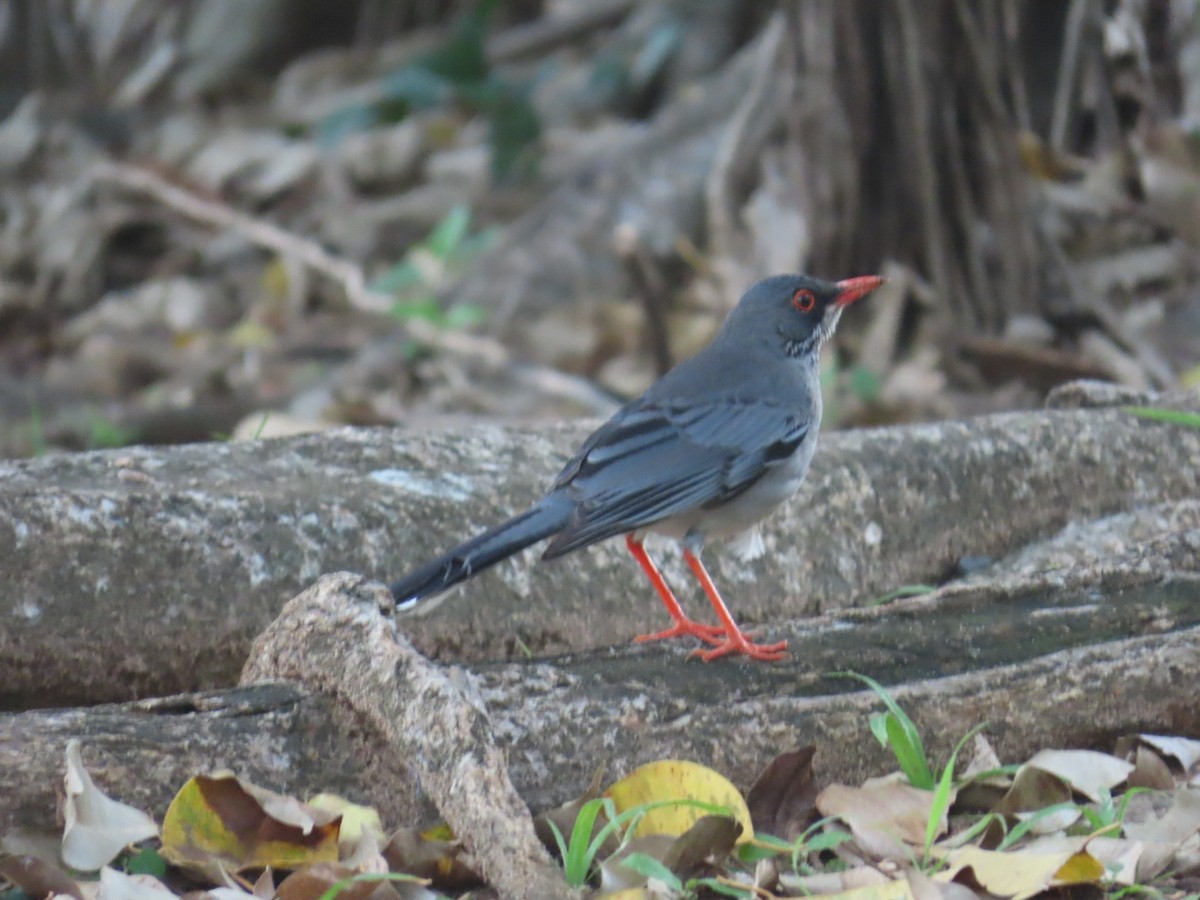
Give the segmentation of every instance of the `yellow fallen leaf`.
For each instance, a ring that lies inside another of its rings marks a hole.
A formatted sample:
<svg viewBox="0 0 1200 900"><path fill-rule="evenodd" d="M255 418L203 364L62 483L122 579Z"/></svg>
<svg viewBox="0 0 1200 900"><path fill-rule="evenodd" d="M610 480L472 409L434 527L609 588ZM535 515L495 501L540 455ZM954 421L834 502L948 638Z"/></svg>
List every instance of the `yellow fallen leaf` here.
<svg viewBox="0 0 1200 900"><path fill-rule="evenodd" d="M1104 865L1084 850L1074 850L1068 847L1055 852L1031 852L1024 850L991 851L973 847L962 847L943 854L948 866L935 875L935 881L951 882L960 871L970 868L979 884L992 894L1017 900L1025 900L1049 888L1072 884L1091 884L1099 882L1105 873Z"/></svg>
<svg viewBox="0 0 1200 900"><path fill-rule="evenodd" d="M372 807L356 804L336 794L330 793L319 793L308 800L309 807L341 816L339 843L343 849L357 845L365 831L369 831L381 846L387 842L379 812Z"/></svg>
<svg viewBox="0 0 1200 900"><path fill-rule="evenodd" d="M636 807L671 801L690 801L722 808L743 827L738 844L753 839L753 827L745 800L731 782L718 772L693 762L680 760L661 760L644 765L611 786L604 794L614 801L618 815ZM681 835L704 816L713 811L685 803L654 807L644 815L634 832L635 836L655 834Z"/></svg>
<svg viewBox="0 0 1200 900"><path fill-rule="evenodd" d="M294 799L247 784L232 776L197 776L189 780L176 795L167 811L162 828L162 856L174 864L210 872L219 869L236 871L249 868L270 867L291 869L309 863L337 861L340 817L304 805Z"/></svg>

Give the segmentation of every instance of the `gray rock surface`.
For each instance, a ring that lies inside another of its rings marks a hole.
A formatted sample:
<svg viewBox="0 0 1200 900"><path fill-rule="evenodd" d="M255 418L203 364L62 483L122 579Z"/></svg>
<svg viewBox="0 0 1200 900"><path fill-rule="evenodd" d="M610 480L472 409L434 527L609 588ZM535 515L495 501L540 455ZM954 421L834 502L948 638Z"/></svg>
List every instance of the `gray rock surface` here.
<svg viewBox="0 0 1200 900"><path fill-rule="evenodd" d="M290 597L325 571L351 570L386 581L473 532L521 510L535 500L590 426L577 425L533 429L470 428L438 433L349 429L293 439L91 453L0 464L0 709L89 703L233 684L251 641ZM802 494L767 523L767 558L745 565L713 548L707 555L736 615L746 624L775 622L861 604L903 584L942 581L963 555L1004 556L1069 524L1161 503L1200 498L1200 431L1138 419L1115 408L1015 413L928 425L826 435ZM425 615L405 618L400 627L420 650L437 658L487 659L620 644L661 622L660 606L617 540L539 567L533 550L470 583ZM677 556L667 553L663 568L693 611L702 608Z"/></svg>
<svg viewBox="0 0 1200 900"><path fill-rule="evenodd" d="M249 679L285 676L298 684L248 686L226 692L88 709L0 713L0 834L10 825L52 825L63 747L70 736L82 739L85 760L104 789L159 816L180 784L196 773L227 765L259 784L302 796L329 789L377 807L388 825L424 823L445 814L461 836L493 828L528 828L525 812L494 781L505 763L513 790L536 812L575 797L601 767L608 782L655 758L687 758L715 766L745 791L765 763L786 750L813 742L819 778L854 783L895 766L870 733L868 719L881 702L856 681L830 675L851 668L882 682L917 722L930 755L944 760L967 729L987 721L987 735L1004 762L1019 762L1041 747L1111 747L1115 737L1132 732L1194 734L1200 723L1190 690L1200 673L1200 529L1189 528L1069 569L952 586L926 597L787 623L791 658L774 666L732 661L706 665L685 659L685 646L622 646L551 659L469 663L440 672L412 652L387 616L384 588L345 573L328 576L292 601L256 643L244 675ZM463 783L483 777L493 783L464 791Z"/></svg>

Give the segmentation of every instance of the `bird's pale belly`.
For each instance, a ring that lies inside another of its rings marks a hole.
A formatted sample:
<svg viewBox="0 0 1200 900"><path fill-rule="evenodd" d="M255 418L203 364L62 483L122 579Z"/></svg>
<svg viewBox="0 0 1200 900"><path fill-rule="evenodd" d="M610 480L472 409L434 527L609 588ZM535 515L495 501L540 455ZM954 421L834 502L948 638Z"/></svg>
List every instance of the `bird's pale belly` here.
<svg viewBox="0 0 1200 900"><path fill-rule="evenodd" d="M789 458L766 472L756 483L735 498L714 508L701 508L656 523L644 530L680 540L690 536L702 543L710 539L728 539L742 534L755 526L778 506L792 497L800 486L809 468L816 449L816 428Z"/></svg>

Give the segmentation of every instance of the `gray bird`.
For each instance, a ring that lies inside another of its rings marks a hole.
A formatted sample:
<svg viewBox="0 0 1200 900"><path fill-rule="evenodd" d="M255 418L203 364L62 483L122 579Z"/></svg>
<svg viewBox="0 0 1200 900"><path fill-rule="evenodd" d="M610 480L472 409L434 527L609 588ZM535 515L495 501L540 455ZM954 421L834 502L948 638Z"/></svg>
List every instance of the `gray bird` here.
<svg viewBox="0 0 1200 900"><path fill-rule="evenodd" d="M798 489L813 459L822 411L818 368L820 347L833 334L844 307L881 286L883 279L871 275L832 283L797 274L770 277L754 285L737 304L712 342L695 356L674 368L592 434L560 473L544 498L528 511L464 543L390 586L400 609L406 609L477 574L540 540L552 538L542 557L548 560L614 536L625 535L627 546L658 592L674 623L665 630L635 638L640 642L690 634L713 647L697 654L706 661L735 652L768 662L781 659L787 643L755 644L738 627L699 558L707 540L737 538L744 557L752 558L763 553L757 523ZM685 559L714 607L720 625L709 626L688 618L642 545L648 531L681 540Z"/></svg>

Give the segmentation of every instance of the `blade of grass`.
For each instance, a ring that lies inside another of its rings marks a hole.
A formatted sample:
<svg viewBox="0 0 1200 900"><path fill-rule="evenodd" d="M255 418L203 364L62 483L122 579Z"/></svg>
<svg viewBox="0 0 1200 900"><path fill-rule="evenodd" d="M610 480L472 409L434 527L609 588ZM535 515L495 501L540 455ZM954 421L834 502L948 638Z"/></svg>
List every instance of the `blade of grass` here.
<svg viewBox="0 0 1200 900"><path fill-rule="evenodd" d="M1048 816L1064 811L1078 811L1078 805L1072 802L1063 802L1036 811L1030 817L1019 822L1012 828L996 848L997 852L1007 850L1028 833L1035 823Z"/></svg>
<svg viewBox="0 0 1200 900"><path fill-rule="evenodd" d="M903 772L913 786L928 790L934 789L935 780L928 761L919 732L912 721L884 687L872 678L853 671L833 673L834 677L854 678L866 684L884 703L891 717L883 721L885 735L889 743L884 746L890 746ZM872 728L878 738L879 734L873 723Z"/></svg>
<svg viewBox="0 0 1200 900"><path fill-rule="evenodd" d="M394 882L405 882L426 885L430 883L427 879L422 879L412 875L403 873L385 872L383 873L360 873L332 884L325 892L320 895L319 900L334 900L345 890L355 884L364 883L389 881Z"/></svg>
<svg viewBox="0 0 1200 900"><path fill-rule="evenodd" d="M1135 406L1128 406L1121 409L1126 412L1142 418L1195 428L1200 428L1200 414L1196 413L1155 407Z"/></svg>
<svg viewBox="0 0 1200 900"><path fill-rule="evenodd" d="M941 848L952 849L960 847L972 841L981 834L995 821L1004 822L1003 817L996 813L989 813L984 815L970 827L960 833L949 836L938 845Z"/></svg>
<svg viewBox="0 0 1200 900"><path fill-rule="evenodd" d="M967 742L986 727L986 723L981 723L968 731L957 743L939 778L926 827L924 858L928 863L930 850L937 836L937 827L948 812L951 792L954 782L954 771L958 755Z"/></svg>
<svg viewBox="0 0 1200 900"><path fill-rule="evenodd" d="M670 887L674 892L679 893L683 891L683 884L679 877L660 861L644 853L636 852L621 860L621 865L634 871L648 879L655 879Z"/></svg>

